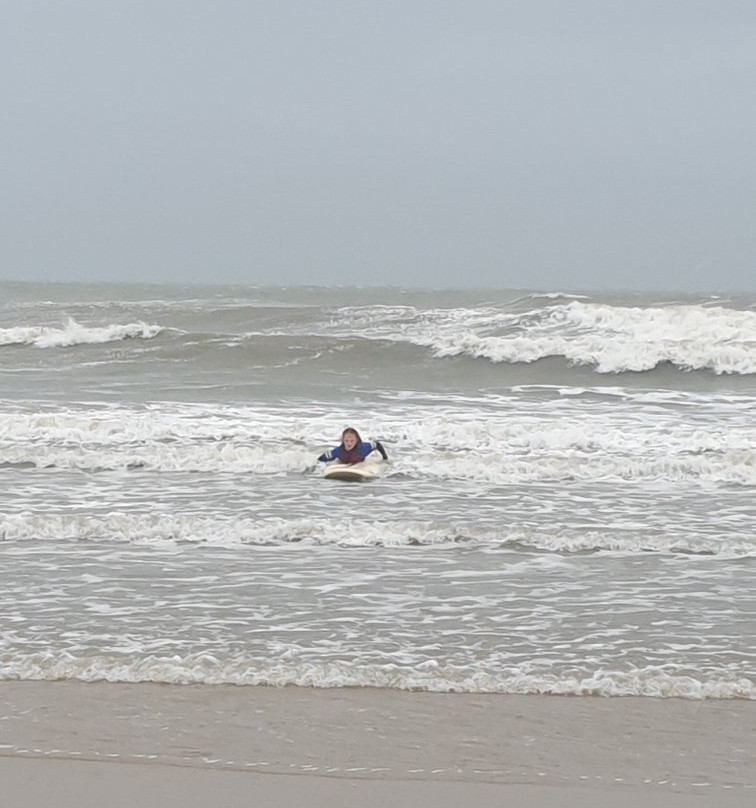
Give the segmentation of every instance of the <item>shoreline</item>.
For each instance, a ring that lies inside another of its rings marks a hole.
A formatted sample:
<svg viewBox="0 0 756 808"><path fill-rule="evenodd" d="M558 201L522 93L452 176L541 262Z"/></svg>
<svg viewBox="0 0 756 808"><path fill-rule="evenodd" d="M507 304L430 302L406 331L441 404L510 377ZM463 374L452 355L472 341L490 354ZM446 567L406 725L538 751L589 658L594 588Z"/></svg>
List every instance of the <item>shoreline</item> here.
<svg viewBox="0 0 756 808"><path fill-rule="evenodd" d="M0 778L9 792L5 806L38 807L101 804L106 795L111 808L120 805L190 806L197 795L219 789L230 796L224 806L256 793L264 804L352 804L358 792L360 805L384 804L391 799L401 805L487 804L507 798L519 805L631 805L642 799L648 806L681 804L749 805L756 794L756 766L749 746L756 733L756 703L748 700L693 700L628 697L531 696L412 692L362 688L327 689L186 685L16 681L0 681ZM108 790L133 780L140 785L127 802L115 802ZM48 802L44 790L56 796Z"/></svg>
<svg viewBox="0 0 756 808"><path fill-rule="evenodd" d="M111 808L207 808L208 804L231 808L263 805L267 808L285 808L305 804L314 808L383 808L387 805L410 808L457 808L462 805L478 808L511 804L523 808L637 808L641 798L645 808L705 808L724 805L740 808L751 804L747 799L729 799L727 795L708 796L674 792L652 793L606 786L547 786L532 784L500 784L459 781L447 782L380 780L304 775L269 775L190 768L183 769L157 764L124 764L107 762L44 760L11 760L0 757L0 779L4 783L4 808L95 808L106 804Z"/></svg>

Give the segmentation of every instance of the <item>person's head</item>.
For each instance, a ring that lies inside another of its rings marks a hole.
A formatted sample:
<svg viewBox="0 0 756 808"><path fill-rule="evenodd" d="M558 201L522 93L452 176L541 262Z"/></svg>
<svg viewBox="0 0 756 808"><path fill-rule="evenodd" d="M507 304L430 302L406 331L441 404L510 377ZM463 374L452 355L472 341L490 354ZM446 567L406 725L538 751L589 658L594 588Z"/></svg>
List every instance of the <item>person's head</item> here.
<svg viewBox="0 0 756 808"><path fill-rule="evenodd" d="M345 428L342 433L342 444L348 451L354 448L361 440L359 433L354 428Z"/></svg>

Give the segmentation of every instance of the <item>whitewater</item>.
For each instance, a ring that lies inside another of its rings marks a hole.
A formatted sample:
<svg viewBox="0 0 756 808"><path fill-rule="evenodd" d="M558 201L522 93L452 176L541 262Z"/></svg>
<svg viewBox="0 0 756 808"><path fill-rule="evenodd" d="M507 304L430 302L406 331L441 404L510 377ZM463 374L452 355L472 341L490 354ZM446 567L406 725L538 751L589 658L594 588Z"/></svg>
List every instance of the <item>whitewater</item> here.
<svg viewBox="0 0 756 808"><path fill-rule="evenodd" d="M354 686L437 691L756 699L756 503L756 297L475 290L223 287L0 283L0 548L5 580L0 596L0 678L255 685ZM315 460L349 425L384 443L391 458L379 480L361 485L324 481Z"/></svg>

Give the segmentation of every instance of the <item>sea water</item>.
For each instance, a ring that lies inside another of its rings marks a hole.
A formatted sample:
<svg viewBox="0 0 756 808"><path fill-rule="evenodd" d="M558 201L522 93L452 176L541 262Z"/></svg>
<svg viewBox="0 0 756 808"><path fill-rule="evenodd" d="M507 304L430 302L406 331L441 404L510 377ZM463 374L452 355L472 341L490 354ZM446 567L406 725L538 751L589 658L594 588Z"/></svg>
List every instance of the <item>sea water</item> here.
<svg viewBox="0 0 756 808"><path fill-rule="evenodd" d="M376 289L26 284L0 282L0 678L381 687L439 691L756 699L756 297ZM391 458L380 479L362 485L322 480L315 458L337 443L346 425L383 442Z"/></svg>

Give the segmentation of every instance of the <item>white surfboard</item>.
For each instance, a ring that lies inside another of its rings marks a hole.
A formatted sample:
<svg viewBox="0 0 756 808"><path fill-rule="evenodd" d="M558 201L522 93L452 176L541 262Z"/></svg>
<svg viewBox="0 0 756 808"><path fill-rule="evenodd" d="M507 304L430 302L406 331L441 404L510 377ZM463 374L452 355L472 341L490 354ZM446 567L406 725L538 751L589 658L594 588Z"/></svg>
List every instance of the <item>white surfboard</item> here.
<svg viewBox="0 0 756 808"><path fill-rule="evenodd" d="M326 466L324 470L323 475L326 479L355 482L362 482L376 479L380 474L381 470L380 465L374 462L362 462L349 465L334 461Z"/></svg>

